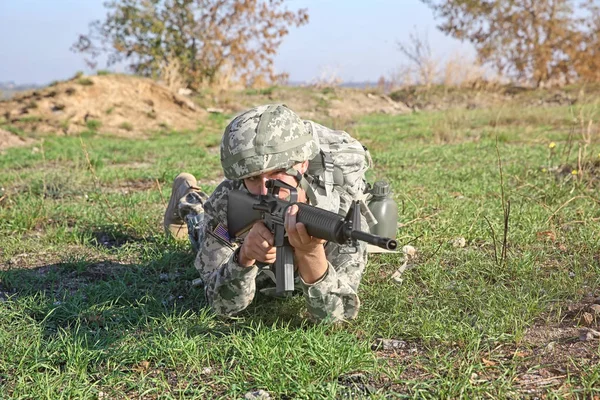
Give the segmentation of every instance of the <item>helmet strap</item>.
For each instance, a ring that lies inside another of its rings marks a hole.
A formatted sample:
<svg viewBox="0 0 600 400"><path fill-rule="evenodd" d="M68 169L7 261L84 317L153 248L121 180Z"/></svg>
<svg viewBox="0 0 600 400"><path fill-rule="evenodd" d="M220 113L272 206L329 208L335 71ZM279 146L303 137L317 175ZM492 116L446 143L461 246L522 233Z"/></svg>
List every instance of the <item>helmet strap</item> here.
<svg viewBox="0 0 600 400"><path fill-rule="evenodd" d="M290 176L294 177L298 185L299 185L302 179L303 179L303 175L299 171L292 167L290 167L285 173Z"/></svg>

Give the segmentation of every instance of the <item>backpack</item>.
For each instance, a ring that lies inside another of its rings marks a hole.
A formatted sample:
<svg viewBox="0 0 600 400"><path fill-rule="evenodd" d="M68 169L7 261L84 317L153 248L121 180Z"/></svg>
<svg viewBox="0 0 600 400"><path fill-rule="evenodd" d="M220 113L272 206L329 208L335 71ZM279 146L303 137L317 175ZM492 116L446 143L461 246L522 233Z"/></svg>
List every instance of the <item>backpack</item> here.
<svg viewBox="0 0 600 400"><path fill-rule="evenodd" d="M311 201L315 204L331 203L328 208L335 212L347 211L351 200L360 200L364 203L368 195L369 186L365 177L365 173L373 164L369 151L356 139L350 136L347 132L328 128L312 121L304 121L305 125L313 135L314 140L319 144L320 152L309 163L309 168L305 176L309 185L307 193Z"/></svg>

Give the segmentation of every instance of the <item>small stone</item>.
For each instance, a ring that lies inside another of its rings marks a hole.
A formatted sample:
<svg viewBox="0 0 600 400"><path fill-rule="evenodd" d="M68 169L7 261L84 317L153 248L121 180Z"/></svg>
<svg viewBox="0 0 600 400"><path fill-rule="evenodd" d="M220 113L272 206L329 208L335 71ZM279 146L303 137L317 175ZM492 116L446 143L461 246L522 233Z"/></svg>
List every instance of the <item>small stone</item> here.
<svg viewBox="0 0 600 400"><path fill-rule="evenodd" d="M452 242L453 247L458 248L464 248L466 245L466 239L463 237L456 237Z"/></svg>
<svg viewBox="0 0 600 400"><path fill-rule="evenodd" d="M355 374L343 375L338 378L338 382L339 382L343 384L356 383L363 383L367 382L367 379L365 375L361 373L353 373Z"/></svg>
<svg viewBox="0 0 600 400"><path fill-rule="evenodd" d="M375 342L372 346L372 350L382 350L386 351L406 348L407 344L406 342L401 340L389 339L377 338Z"/></svg>
<svg viewBox="0 0 600 400"><path fill-rule="evenodd" d="M193 280L191 284L192 284L193 287L195 287L203 285L203 281L202 278L197 278Z"/></svg>
<svg viewBox="0 0 600 400"><path fill-rule="evenodd" d="M168 281L169 279L169 274L165 273L161 273L159 276L159 280L162 281Z"/></svg>
<svg viewBox="0 0 600 400"><path fill-rule="evenodd" d="M581 329L580 331L579 340L582 341L587 341L592 340L596 338L600 338L600 332L596 331L592 329Z"/></svg>
<svg viewBox="0 0 600 400"><path fill-rule="evenodd" d="M256 391L248 392L244 395L244 399L249 400L270 400L271 398L268 392L265 391L261 389Z"/></svg>
<svg viewBox="0 0 600 400"><path fill-rule="evenodd" d="M598 298L595 298L593 303L596 304L600 305L600 297L596 297Z"/></svg>
<svg viewBox="0 0 600 400"><path fill-rule="evenodd" d="M208 375L212 374L213 371L211 367L205 367L203 368L201 373L204 375Z"/></svg>

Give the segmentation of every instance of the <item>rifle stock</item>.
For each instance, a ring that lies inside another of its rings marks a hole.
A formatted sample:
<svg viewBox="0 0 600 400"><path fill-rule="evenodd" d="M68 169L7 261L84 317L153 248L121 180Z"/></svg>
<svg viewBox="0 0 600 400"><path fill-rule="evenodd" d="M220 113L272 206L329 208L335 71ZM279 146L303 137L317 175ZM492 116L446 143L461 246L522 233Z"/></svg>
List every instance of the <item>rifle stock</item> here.
<svg viewBox="0 0 600 400"><path fill-rule="evenodd" d="M259 202L259 199L247 193L237 190L232 190L229 194L227 212L228 226L228 230L231 237L238 237L250 228L254 222L261 220L261 212L252 207Z"/></svg>

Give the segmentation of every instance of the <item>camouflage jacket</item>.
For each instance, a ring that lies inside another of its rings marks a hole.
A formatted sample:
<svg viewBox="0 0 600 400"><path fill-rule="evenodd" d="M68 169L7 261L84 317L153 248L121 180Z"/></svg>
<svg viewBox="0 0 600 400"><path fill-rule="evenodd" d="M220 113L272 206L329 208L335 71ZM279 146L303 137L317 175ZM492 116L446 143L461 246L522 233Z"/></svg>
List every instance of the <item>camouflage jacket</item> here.
<svg viewBox="0 0 600 400"><path fill-rule="evenodd" d="M207 299L212 308L220 315L233 315L245 309L255 297L258 283L265 282L265 273L256 266L246 268L239 265L234 261L234 253L239 244L231 241L227 234L227 206L229 190L245 190L242 181L224 180L213 193L204 205L204 214L203 225L200 230L198 240L199 247L195 262L195 266L199 272L203 281ZM305 297L308 311L315 320L339 321L356 317L360 304L357 292L367 260L366 246L362 241L357 252L350 255L339 251L343 246L330 242L324 246L329 267L323 278L312 284L306 284L300 277L296 280ZM334 207L343 208L349 201L338 198L333 203ZM322 198L319 204L319 208L327 208ZM344 193L337 193L335 197L344 197Z"/></svg>

